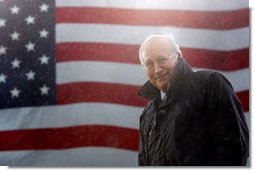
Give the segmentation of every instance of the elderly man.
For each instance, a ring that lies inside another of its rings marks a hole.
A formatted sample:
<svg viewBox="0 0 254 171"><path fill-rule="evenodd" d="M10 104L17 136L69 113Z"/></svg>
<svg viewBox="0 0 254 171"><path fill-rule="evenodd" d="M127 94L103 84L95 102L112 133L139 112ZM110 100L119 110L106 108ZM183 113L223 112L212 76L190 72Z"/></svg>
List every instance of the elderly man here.
<svg viewBox="0 0 254 171"><path fill-rule="evenodd" d="M182 56L181 52L178 45L172 37L164 35L151 35L142 44L140 48L139 55L140 61L147 75L148 80L140 90L139 95L150 100L140 117L140 136L139 165L168 166L222 166L234 166L246 165L249 152L249 133L242 107L229 81L220 73L208 70L193 72L190 66Z"/></svg>

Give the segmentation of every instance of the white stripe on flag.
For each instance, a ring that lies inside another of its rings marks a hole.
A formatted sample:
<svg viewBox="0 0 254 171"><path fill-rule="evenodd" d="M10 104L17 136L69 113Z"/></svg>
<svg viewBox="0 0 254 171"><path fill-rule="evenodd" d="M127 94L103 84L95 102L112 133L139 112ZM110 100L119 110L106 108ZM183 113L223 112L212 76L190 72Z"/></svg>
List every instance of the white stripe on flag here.
<svg viewBox="0 0 254 171"><path fill-rule="evenodd" d="M11 109L7 109L1 110L0 129L1 131L6 130L26 129L37 128L43 128L64 127L82 125L102 125L115 126L135 129L139 129L139 117L143 109L144 108L139 107L135 107L115 104L99 103L79 103L75 104L56 106L32 107L27 107Z"/></svg>
<svg viewBox="0 0 254 171"><path fill-rule="evenodd" d="M97 148L89 147L83 148L76 148L61 150L47 150L25 151L15 151L1 152L0 155L1 160L0 165L5 165L18 167L19 166L27 166L31 167L36 166L36 167L40 166L45 167L80 167L84 166L87 167L91 166L95 167L106 166L116 167L118 166L122 167L129 166L137 166L138 157L138 153L136 151L132 151L120 149L95 147Z"/></svg>
<svg viewBox="0 0 254 171"><path fill-rule="evenodd" d="M59 7L78 7L82 6L95 7L117 8L136 9L163 9L186 10L191 10L212 11L216 11L233 10L245 8L248 8L248 2L247 2L243 0L222 0L224 1L218 0L188 0L188 3L186 3L186 0L152 0L138 0L140 1L134 0L91 0L93 1L85 0L56 0L56 6Z"/></svg>
<svg viewBox="0 0 254 171"><path fill-rule="evenodd" d="M144 38L151 34L160 33L170 34L173 35L180 46L181 47L201 48L215 50L235 50L249 47L249 27L245 27L237 29L228 30L224 31L220 30L211 30L192 28L165 27L141 26L127 26L121 25L99 24L56 24L56 43L77 42L93 42L108 43L131 44L141 44Z"/></svg>
<svg viewBox="0 0 254 171"><path fill-rule="evenodd" d="M78 61L76 62L65 62L57 63L56 69L57 75L57 84L69 83L74 82L103 82L123 84L142 86L147 80L145 73L141 65L137 64L127 64L111 62L106 62L84 61ZM221 71L217 71L221 73L225 76L229 80L233 86L235 91L241 91L249 89L249 68L227 72ZM200 68L194 68L194 71L202 69ZM86 74L79 74L84 73Z"/></svg>

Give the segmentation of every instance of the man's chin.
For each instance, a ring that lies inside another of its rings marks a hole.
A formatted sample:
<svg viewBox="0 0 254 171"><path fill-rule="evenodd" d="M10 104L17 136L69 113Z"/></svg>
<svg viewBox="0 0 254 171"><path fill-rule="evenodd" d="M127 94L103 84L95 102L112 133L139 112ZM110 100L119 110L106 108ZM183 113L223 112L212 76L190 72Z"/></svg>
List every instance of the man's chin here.
<svg viewBox="0 0 254 171"><path fill-rule="evenodd" d="M167 89L167 82L162 84L157 84L158 86L156 87L162 91Z"/></svg>

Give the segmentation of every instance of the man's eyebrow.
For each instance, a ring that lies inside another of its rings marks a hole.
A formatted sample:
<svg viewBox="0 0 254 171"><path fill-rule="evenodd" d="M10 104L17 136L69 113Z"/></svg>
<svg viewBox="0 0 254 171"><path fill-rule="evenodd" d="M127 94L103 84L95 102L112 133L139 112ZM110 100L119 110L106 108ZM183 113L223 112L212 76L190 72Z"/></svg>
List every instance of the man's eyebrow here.
<svg viewBox="0 0 254 171"><path fill-rule="evenodd" d="M146 59L148 60L144 60L144 62L151 62L153 60L150 59Z"/></svg>
<svg viewBox="0 0 254 171"><path fill-rule="evenodd" d="M157 58L166 58L168 56L164 55L158 55Z"/></svg>

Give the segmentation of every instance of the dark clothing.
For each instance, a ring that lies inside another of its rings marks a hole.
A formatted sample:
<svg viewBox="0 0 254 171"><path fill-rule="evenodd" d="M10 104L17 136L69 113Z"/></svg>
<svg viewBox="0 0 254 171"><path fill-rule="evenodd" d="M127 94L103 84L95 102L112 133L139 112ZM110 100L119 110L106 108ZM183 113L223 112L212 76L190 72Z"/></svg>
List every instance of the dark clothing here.
<svg viewBox="0 0 254 171"><path fill-rule="evenodd" d="M151 100L145 108L140 118L140 134L139 165L146 165L175 166L180 165L191 166L219 166L246 165L249 152L249 133L242 107L229 81L222 74L212 71L201 71L193 72L190 67L184 59L181 57L178 63L172 73L171 85L166 95L167 97L165 101L161 101L160 90L156 89L149 81L139 90L139 95Z"/></svg>

